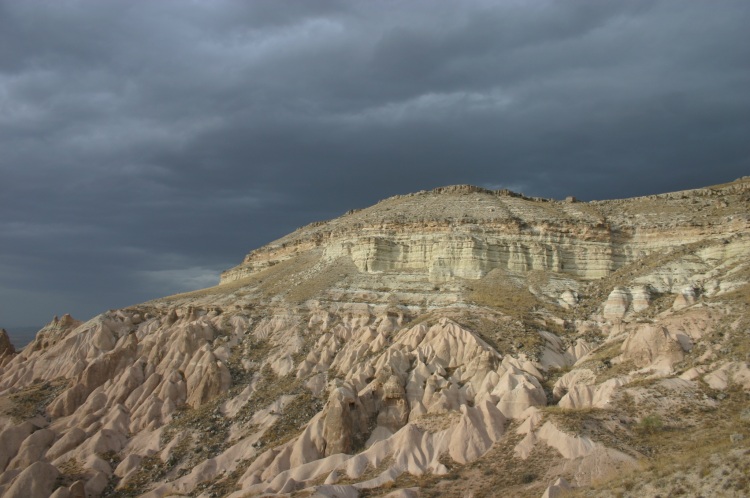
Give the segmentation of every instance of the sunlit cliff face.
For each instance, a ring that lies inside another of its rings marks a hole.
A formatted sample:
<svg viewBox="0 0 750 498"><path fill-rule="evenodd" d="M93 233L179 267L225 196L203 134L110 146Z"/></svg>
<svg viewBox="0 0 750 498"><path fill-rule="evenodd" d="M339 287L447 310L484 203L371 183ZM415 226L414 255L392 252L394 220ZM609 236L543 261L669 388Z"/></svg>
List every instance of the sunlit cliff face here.
<svg viewBox="0 0 750 498"><path fill-rule="evenodd" d="M726 185L644 198L586 203L551 201L462 185L393 198L333 220L310 225L249 254L240 265L224 273L219 286L110 311L82 324L68 315L47 325L23 351L0 348L0 493L4 496L168 496L173 494L234 497L300 492L304 496L352 496L401 490L399 496L493 492L538 496L573 486L600 496L634 489L647 496L656 490L657 475L677 476L685 492L703 493L722 479L735 478L740 494L750 432L745 406L750 386L750 284L750 179ZM714 467L703 472L697 450L708 454Z"/></svg>

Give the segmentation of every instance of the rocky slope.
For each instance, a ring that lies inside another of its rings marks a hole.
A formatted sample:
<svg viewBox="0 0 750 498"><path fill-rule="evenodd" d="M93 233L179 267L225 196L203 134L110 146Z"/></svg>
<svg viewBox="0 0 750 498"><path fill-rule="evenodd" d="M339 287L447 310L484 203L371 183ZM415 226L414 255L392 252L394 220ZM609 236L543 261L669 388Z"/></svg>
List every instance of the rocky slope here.
<svg viewBox="0 0 750 498"><path fill-rule="evenodd" d="M249 254L241 265L224 273L219 286L104 313L83 324L66 315L43 328L32 343L18 353L0 333L0 495L12 497L135 496L249 496L287 494L298 496L556 496L562 493L596 496L717 495L746 496L750 488L750 178L723 185L643 198L582 203L527 198L510 192L459 186L392 198L332 221L312 224Z"/></svg>

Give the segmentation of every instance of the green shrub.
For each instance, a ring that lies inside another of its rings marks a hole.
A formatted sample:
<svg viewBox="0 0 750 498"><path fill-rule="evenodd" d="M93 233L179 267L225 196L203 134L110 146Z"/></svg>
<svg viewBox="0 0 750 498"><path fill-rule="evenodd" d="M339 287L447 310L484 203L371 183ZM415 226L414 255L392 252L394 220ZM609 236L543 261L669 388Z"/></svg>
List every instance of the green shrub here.
<svg viewBox="0 0 750 498"><path fill-rule="evenodd" d="M661 417L657 414L652 414L643 418L640 422L637 427L639 431L648 434L652 434L658 432L662 430L664 425Z"/></svg>

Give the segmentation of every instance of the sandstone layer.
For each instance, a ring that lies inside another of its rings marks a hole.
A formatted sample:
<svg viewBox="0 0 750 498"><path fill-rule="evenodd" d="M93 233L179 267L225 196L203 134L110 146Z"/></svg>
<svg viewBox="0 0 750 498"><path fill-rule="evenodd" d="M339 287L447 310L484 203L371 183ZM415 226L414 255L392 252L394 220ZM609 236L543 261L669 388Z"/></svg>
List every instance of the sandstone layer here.
<svg viewBox="0 0 750 498"><path fill-rule="evenodd" d="M748 231L749 216L721 203L724 197L733 193L746 196L746 186L741 184L630 199L582 203L525 197L506 190L492 191L468 185L448 187L387 199L367 209L353 211L332 221L315 223L248 254L242 264L223 273L222 282L233 281L315 248L323 248L323 258L331 260L344 256L351 259L359 271L372 273L393 271L423 273L433 282L442 282L457 277L476 279L497 268L513 272L546 271L583 279L603 278L625 265L663 249Z"/></svg>
<svg viewBox="0 0 750 498"><path fill-rule="evenodd" d="M7 496L375 496L553 496L573 492L599 497L621 493L706 495L705 486L720 487L725 496L746 496L750 433L750 178L723 185L641 198L583 203L527 198L515 193L460 185L390 199L331 221L310 225L249 254L240 265L222 274L221 285L101 314L83 323L67 315L49 324L20 352L0 333L0 495ZM683 478L676 484L663 476L703 475L704 481ZM708 455L709 468L695 459L697 446Z"/></svg>

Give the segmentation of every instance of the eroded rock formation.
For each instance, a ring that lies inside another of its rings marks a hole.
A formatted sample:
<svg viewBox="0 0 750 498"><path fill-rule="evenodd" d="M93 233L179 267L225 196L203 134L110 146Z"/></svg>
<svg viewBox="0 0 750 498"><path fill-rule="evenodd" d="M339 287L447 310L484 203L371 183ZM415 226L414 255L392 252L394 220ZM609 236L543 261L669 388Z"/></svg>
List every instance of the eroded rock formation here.
<svg viewBox="0 0 750 498"><path fill-rule="evenodd" d="M721 186L621 201L557 202L462 185L393 198L328 222L313 224L249 254L241 265L224 273L220 286L107 312L83 323L66 315L43 328L32 343L18 353L0 332L0 494L4 496L246 496L302 493L306 496L357 496L363 490L395 486L402 497L429 491L447 495L491 489L509 495L522 493L555 496L571 487L586 487L636 468L639 461L662 456L658 430L680 428L686 440L716 437L727 443L715 452L746 462L750 428L742 419L749 389L750 179ZM719 410L723 414L704 430L701 417Z"/></svg>

